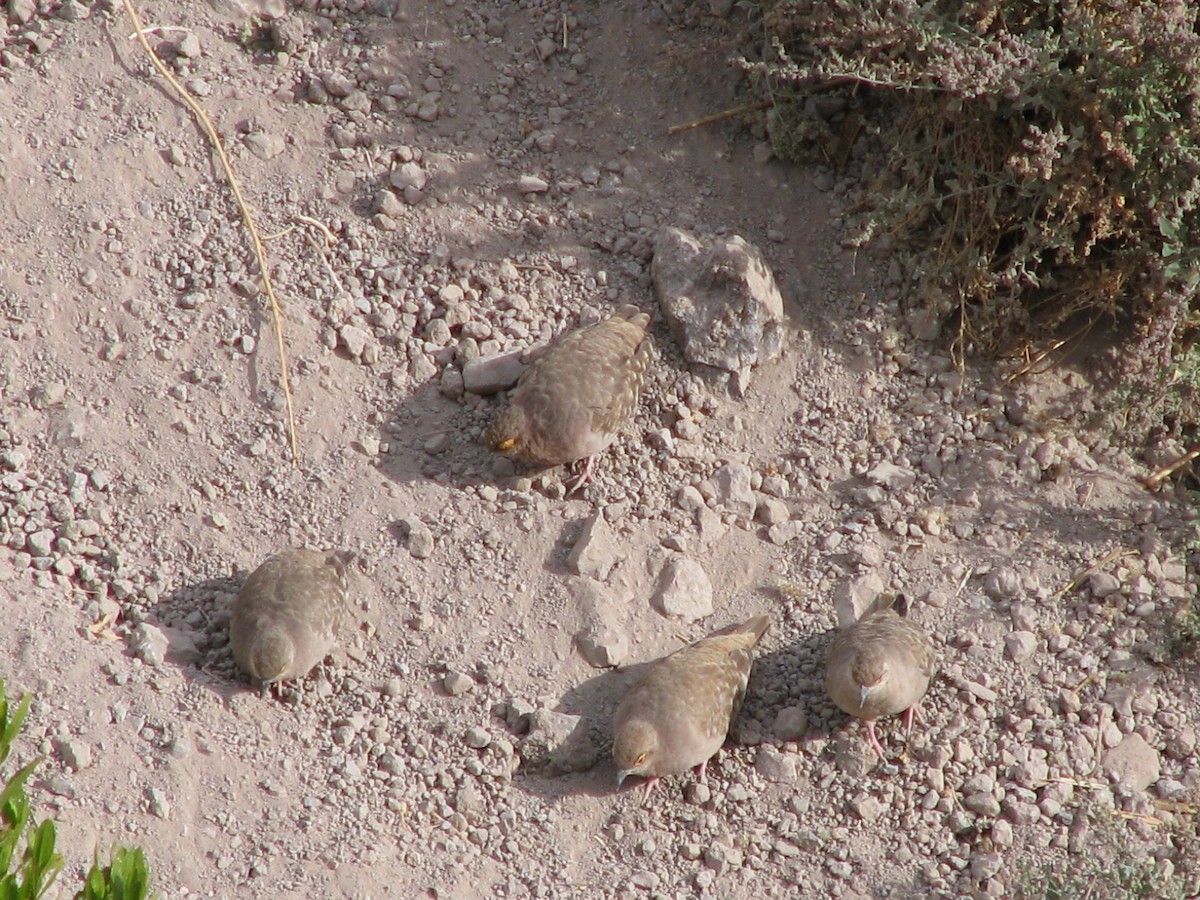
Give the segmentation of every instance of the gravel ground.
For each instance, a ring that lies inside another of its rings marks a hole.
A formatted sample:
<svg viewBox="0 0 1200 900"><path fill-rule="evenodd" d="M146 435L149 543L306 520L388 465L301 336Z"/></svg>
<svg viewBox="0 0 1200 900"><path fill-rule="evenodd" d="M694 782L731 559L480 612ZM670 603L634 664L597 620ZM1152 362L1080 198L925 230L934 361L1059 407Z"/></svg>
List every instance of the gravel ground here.
<svg viewBox="0 0 1200 900"><path fill-rule="evenodd" d="M900 266L849 248L840 211L861 191L856 176L772 162L767 147L730 122L670 135L667 127L745 102L731 67L745 26L728 4L305 0L262 29L245 6L164 2L142 12L160 52L217 123L265 235L283 307L302 462L291 465L274 335L243 230L203 136L142 55L121 6L10 0L0 46L0 215L7 224L0 279L0 604L8 621L0 677L37 697L16 761L47 754L31 789L36 808L56 818L68 862L60 897L98 846L142 844L163 897L1043 897L1049 870L1096 896L1166 896L1161 878L1196 896L1197 678L1171 651L1171 618L1196 591L1195 511L1179 497L1147 492L1136 479L1172 453L1169 445L1132 457L1111 436L1086 429L1097 403L1086 371L1051 370L1006 386L1002 372L956 366L921 316L899 310ZM516 472L479 443L497 399L464 391L465 363L530 347L628 301L654 313L656 353L638 412L582 496L563 497L563 472ZM763 611L772 615L742 715L703 785L668 779L648 808L614 785L607 721L639 665L723 625ZM787 325L781 356L756 368L744 395L689 369L659 310L649 266L662 227L743 237L764 253L784 296ZM229 605L247 571L291 545L354 550L355 617L336 654L296 688L264 696L239 677L228 646ZM902 589L940 651L941 669L915 733L881 722L882 764L822 692L821 665L838 598L867 596ZM712 583L711 610L694 588L662 615L662 592L700 567Z"/></svg>

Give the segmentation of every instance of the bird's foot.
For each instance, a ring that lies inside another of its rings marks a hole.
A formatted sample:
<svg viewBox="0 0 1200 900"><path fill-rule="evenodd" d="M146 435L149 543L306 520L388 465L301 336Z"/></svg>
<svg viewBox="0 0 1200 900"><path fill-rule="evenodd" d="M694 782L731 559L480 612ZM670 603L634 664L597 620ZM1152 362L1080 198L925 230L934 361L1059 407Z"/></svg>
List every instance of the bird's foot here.
<svg viewBox="0 0 1200 900"><path fill-rule="evenodd" d="M924 722L925 718L918 702L909 707L904 713L905 729L906 737L910 734L912 729L914 718L919 721Z"/></svg>
<svg viewBox="0 0 1200 900"><path fill-rule="evenodd" d="M701 784L707 784L706 775L707 759L705 761L699 764L696 768L697 781Z"/></svg>
<svg viewBox="0 0 1200 900"><path fill-rule="evenodd" d="M594 467L594 456L588 456L584 464L583 471L570 482L564 496L569 497L578 491L591 480Z"/></svg>
<svg viewBox="0 0 1200 900"><path fill-rule="evenodd" d="M874 720L864 720L867 730L868 742L882 760L886 760L886 754L876 735Z"/></svg>
<svg viewBox="0 0 1200 900"><path fill-rule="evenodd" d="M643 791L640 803L645 807L650 797L654 792L657 786L659 779L658 777L648 777L645 781L643 787Z"/></svg>

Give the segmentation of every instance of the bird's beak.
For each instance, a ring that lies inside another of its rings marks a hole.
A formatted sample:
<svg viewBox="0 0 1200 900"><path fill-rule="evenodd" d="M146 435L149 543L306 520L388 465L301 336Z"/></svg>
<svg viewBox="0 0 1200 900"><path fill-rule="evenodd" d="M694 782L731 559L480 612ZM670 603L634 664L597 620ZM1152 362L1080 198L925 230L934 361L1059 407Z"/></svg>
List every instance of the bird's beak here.
<svg viewBox="0 0 1200 900"><path fill-rule="evenodd" d="M616 782L619 789L622 785L624 780L631 774L631 770L622 770L617 773L617 777Z"/></svg>
<svg viewBox="0 0 1200 900"><path fill-rule="evenodd" d="M504 452L513 448L517 442L515 438L509 437L498 441L494 444L497 451Z"/></svg>
<svg viewBox="0 0 1200 900"><path fill-rule="evenodd" d="M860 688L860 707L865 706L869 696L874 686L872 685L862 685Z"/></svg>

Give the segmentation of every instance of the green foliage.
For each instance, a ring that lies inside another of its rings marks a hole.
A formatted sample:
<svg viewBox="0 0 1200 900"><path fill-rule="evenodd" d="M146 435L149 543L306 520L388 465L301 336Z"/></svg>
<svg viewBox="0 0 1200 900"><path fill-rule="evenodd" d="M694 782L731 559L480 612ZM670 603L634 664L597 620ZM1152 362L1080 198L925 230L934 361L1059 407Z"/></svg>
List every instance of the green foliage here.
<svg viewBox="0 0 1200 900"><path fill-rule="evenodd" d="M74 900L145 900L149 895L149 869L141 848L126 849L117 847L113 850L111 864L102 868L98 860L94 863L85 880L84 888L76 894Z"/></svg>
<svg viewBox="0 0 1200 900"><path fill-rule="evenodd" d="M1172 0L768 0L762 20L765 35L763 59L744 64L778 92L780 85L818 89L835 85L880 128L891 128L881 142L890 147L883 174L863 202L869 217L861 239L887 232L910 252L919 281L913 295L947 318L959 350L1012 351L1033 340L1085 330L1097 321L1136 325L1145 374L1158 376L1200 331L1200 24L1193 3ZM794 111L767 116L778 153L794 151L800 129ZM1194 392L1195 380L1180 385Z"/></svg>
<svg viewBox="0 0 1200 900"><path fill-rule="evenodd" d="M24 766L8 779L0 793L0 900L36 900L48 890L63 866L63 857L56 852L56 833L54 820L33 821L25 785L42 760L40 756ZM85 878L85 885L74 900L146 900L149 889L149 871L142 849L115 848L111 865L103 868L96 860ZM6 761L30 708L31 697L27 694L14 709L10 709L4 682L0 678L0 766ZM25 849L18 855L18 847L24 837Z"/></svg>

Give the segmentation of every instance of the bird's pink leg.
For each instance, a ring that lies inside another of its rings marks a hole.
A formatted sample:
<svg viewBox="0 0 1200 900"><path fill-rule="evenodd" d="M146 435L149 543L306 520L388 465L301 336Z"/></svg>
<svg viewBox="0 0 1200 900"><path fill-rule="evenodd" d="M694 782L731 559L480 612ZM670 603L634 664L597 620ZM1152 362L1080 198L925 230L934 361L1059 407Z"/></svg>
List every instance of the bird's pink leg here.
<svg viewBox="0 0 1200 900"><path fill-rule="evenodd" d="M921 710L918 702L909 707L905 712L904 716L905 722L906 736L911 733L914 718L920 721L924 722L925 718Z"/></svg>
<svg viewBox="0 0 1200 900"><path fill-rule="evenodd" d="M886 755L882 746L878 740L875 729L875 724L874 720L870 720L864 719L863 721L867 729L868 739L869 744L875 751L881 759L886 759Z"/></svg>
<svg viewBox="0 0 1200 900"><path fill-rule="evenodd" d="M643 787L643 792L641 800L641 805L645 806L647 802L657 786L659 779L658 777L650 777L645 780Z"/></svg>
<svg viewBox="0 0 1200 900"><path fill-rule="evenodd" d="M566 492L565 496L569 496L579 490L590 480L593 473L594 463L594 456L588 456L585 461L583 470L570 484Z"/></svg>
<svg viewBox="0 0 1200 900"><path fill-rule="evenodd" d="M705 761L699 764L696 768L697 779L700 784L707 784L706 777L706 773L707 759Z"/></svg>

